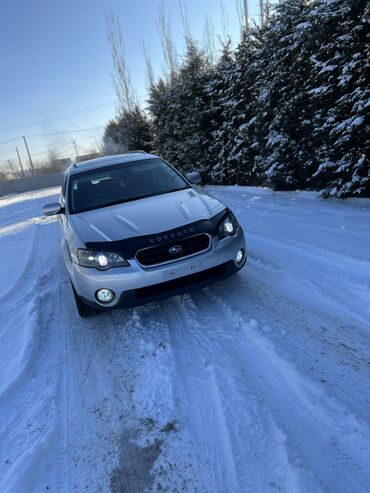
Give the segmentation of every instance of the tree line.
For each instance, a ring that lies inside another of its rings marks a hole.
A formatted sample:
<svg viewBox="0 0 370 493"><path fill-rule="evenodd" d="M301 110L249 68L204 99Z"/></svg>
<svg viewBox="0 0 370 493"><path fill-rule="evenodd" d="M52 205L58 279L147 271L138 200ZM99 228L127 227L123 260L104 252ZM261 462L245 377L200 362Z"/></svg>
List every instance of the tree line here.
<svg viewBox="0 0 370 493"><path fill-rule="evenodd" d="M369 2L365 0L286 0L267 7L264 26L243 26L236 48L225 38L219 57L202 46L185 30L186 50L180 62L176 56L164 11L159 15L167 72L155 79L147 54L146 59L149 85L147 107L141 108L132 90L124 57L122 36L114 16L108 19L107 30L113 56L116 92L120 97L120 112L106 127L103 140L105 154L135 149L141 149L159 154L183 171L199 169L206 183L271 186L274 190L319 189L325 197L370 196L369 129L370 90L369 86L370 34Z"/></svg>

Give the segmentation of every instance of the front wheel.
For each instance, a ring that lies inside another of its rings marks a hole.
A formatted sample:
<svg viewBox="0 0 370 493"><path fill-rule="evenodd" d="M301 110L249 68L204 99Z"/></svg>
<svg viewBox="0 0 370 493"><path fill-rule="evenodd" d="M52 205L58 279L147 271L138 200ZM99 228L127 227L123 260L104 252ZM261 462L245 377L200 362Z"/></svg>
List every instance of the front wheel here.
<svg viewBox="0 0 370 493"><path fill-rule="evenodd" d="M78 313L80 317L85 318L91 317L97 315L103 311L96 309L89 306L84 303L83 302L77 293L74 287L72 282L70 281Z"/></svg>

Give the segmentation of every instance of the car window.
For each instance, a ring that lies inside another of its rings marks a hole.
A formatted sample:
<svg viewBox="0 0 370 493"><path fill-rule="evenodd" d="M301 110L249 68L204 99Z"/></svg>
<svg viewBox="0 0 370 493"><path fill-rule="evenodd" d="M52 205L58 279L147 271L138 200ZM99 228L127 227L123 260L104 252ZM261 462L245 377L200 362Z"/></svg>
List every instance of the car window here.
<svg viewBox="0 0 370 493"><path fill-rule="evenodd" d="M70 184L70 210L72 214L134 200L150 196L188 188L188 184L180 174L165 162L158 158L125 164L116 165L102 169L87 171L71 176Z"/></svg>

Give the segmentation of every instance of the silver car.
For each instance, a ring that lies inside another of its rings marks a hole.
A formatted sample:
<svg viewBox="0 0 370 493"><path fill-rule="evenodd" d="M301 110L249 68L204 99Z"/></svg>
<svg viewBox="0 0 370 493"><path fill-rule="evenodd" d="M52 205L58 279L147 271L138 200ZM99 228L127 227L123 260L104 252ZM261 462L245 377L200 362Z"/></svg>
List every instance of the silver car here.
<svg viewBox="0 0 370 493"><path fill-rule="evenodd" d="M58 215L63 231L62 250L80 316L88 316L103 310L138 305L205 286L240 270L246 263L246 249L243 231L231 210L217 199L207 194L200 188L201 178L198 172L188 173L185 177L164 160L154 155L138 151L131 153L94 159L70 166L66 172L59 203L47 204L43 209L45 215Z"/></svg>

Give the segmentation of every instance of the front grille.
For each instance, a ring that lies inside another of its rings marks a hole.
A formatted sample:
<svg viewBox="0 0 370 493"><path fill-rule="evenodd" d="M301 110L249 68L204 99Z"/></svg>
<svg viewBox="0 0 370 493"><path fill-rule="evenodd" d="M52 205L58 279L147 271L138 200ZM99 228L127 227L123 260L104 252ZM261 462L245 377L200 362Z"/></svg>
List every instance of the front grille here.
<svg viewBox="0 0 370 493"><path fill-rule="evenodd" d="M180 239L164 244L146 248L138 251L136 255L136 260L143 266L152 266L172 261L186 257L203 252L209 249L211 240L210 235L203 233L186 238Z"/></svg>

